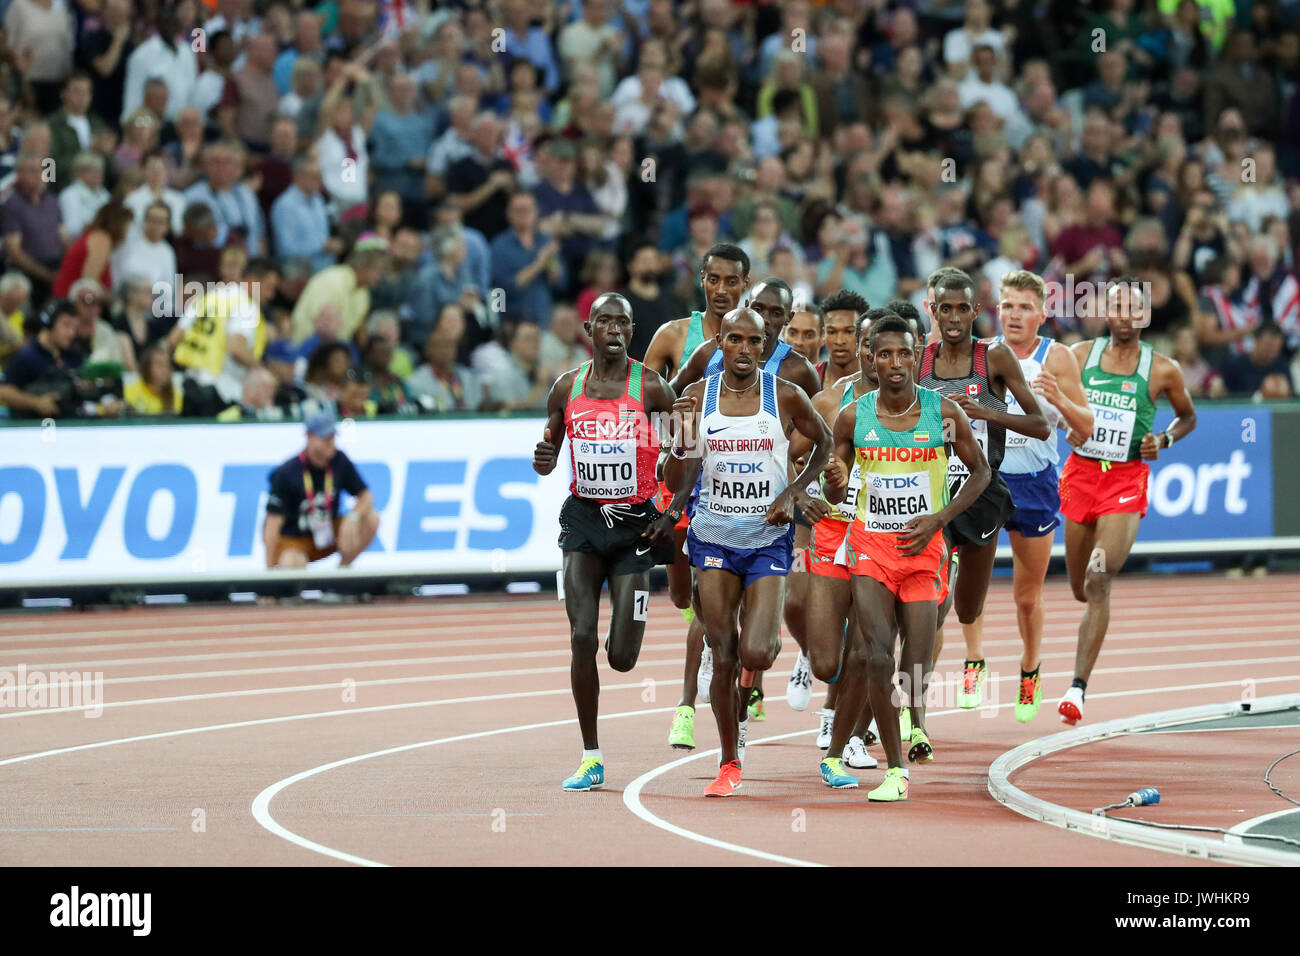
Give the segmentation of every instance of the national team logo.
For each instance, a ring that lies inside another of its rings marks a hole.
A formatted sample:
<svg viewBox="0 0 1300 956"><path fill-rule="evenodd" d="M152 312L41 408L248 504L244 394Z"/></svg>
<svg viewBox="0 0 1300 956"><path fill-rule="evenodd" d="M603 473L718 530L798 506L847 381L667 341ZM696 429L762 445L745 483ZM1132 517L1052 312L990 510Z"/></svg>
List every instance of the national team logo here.
<svg viewBox="0 0 1300 956"><path fill-rule="evenodd" d="M919 443L931 441L928 432L915 432L913 436L914 442Z"/></svg>
<svg viewBox="0 0 1300 956"><path fill-rule="evenodd" d="M980 392L980 385L977 383L969 383L966 387L966 391L967 395L973 398L978 396Z"/></svg>
<svg viewBox="0 0 1300 956"><path fill-rule="evenodd" d="M1130 381L1125 381L1121 383L1121 391L1124 393L1134 393L1137 389L1137 383Z"/></svg>
<svg viewBox="0 0 1300 956"><path fill-rule="evenodd" d="M767 435L769 428L768 422L765 420L760 420L758 423L758 430L761 435Z"/></svg>
<svg viewBox="0 0 1300 956"><path fill-rule="evenodd" d="M723 561L721 557L713 556L706 556L704 559L704 567L709 568L723 568Z"/></svg>
<svg viewBox="0 0 1300 956"><path fill-rule="evenodd" d="M620 422L632 420L637 418L638 414L637 410L634 408L624 406L620 408L618 417Z"/></svg>

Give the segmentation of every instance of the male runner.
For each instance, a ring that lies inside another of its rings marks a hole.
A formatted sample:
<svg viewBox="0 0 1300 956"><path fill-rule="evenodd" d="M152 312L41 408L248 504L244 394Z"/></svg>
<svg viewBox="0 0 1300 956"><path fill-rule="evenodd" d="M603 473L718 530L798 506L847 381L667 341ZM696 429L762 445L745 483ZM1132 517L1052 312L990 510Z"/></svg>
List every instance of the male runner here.
<svg viewBox="0 0 1300 956"><path fill-rule="evenodd" d="M939 567L944 547L942 529L980 497L992 474L964 413L955 403L915 382L916 341L903 318L888 315L871 324L869 364L874 365L880 387L846 406L838 413L834 431L835 455L826 470L825 496L831 503L844 500L853 466L862 474L856 514L844 546L851 577L853 615L867 642L867 681L873 712L887 718L877 722L889 765L884 781L867 795L874 803L907 799L909 774L902 767L900 731L893 693L895 620L903 637L903 696L911 705L913 725L908 756L913 762L929 755L931 749L925 730L925 677L914 687L909 679L928 670L937 621L937 606L944 582ZM955 498L949 500L947 438L970 474Z"/></svg>
<svg viewBox="0 0 1300 956"><path fill-rule="evenodd" d="M965 636L966 656L958 706L966 710L980 706L987 669L983 658L981 616L996 553L997 534L1013 510L1010 493L997 471L1003 457L1005 433L1008 429L1040 439L1049 439L1052 431L1025 381L1015 354L1006 345L978 342L971 333L980 310L975 301L975 282L962 272L941 278L935 286L934 316L942 339L926 347L918 379L920 385L950 397L965 412L992 471L991 480L976 505L944 529L950 545L958 551L960 568L954 590L954 604ZM962 463L950 462L950 494L955 494L968 473ZM1008 391L1017 399L1023 414L1008 414L1005 399Z"/></svg>
<svg viewBox="0 0 1300 956"><path fill-rule="evenodd" d="M830 433L800 388L761 368L766 336L764 317L753 309L739 309L725 317L720 336L724 370L689 386L673 408L695 426L682 436L666 469L666 479L678 497L699 484L699 501L687 536L692 565L697 569L700 611L714 659L711 699L721 741L720 771L705 796L730 796L740 785L747 700L735 693L741 667L758 674L770 667L778 653L785 578L792 564L793 510L797 504L815 518L825 513L825 505L808 497L805 485L824 468L830 449ZM814 443L805 467L792 483L788 480L789 434L796 429ZM742 600L745 604L744 628L738 632L737 624Z"/></svg>
<svg viewBox="0 0 1300 956"><path fill-rule="evenodd" d="M1075 447L1063 469L1060 482L1061 512L1066 519L1066 565L1074 597L1087 605L1080 623L1073 682L1057 708L1063 722L1071 726L1081 720L1085 691L1109 624L1111 581L1126 562L1147 507L1148 461L1194 430L1197 416L1178 363L1140 342L1140 329L1148 324L1149 303L1138 280L1124 276L1108 289L1106 304L1110 336L1075 344L1072 348L1095 422L1092 434L1073 432L1067 438ZM1170 402L1176 417L1163 432L1152 432L1157 402L1162 395Z"/></svg>
<svg viewBox="0 0 1300 956"><path fill-rule="evenodd" d="M1013 713L1022 724L1033 719L1041 704L1040 651L1044 620L1042 596L1060 505L1057 468L1059 453L1054 432L1046 441L1008 431L1000 471L1010 491L1015 510L1006 525L1013 556L1013 588L1018 627L1023 644L1019 690ZM1053 429L1060 423L1080 434L1092 434L1093 416L1083 391L1077 364L1067 347L1037 334L1046 317L1044 280L1029 271L1017 270L1006 274L1000 284L998 314L1003 332L992 341L1005 343L1016 354L1023 376L1039 397L1038 402ZM1022 412L1013 394L1006 400L1009 415Z"/></svg>
<svg viewBox="0 0 1300 956"><path fill-rule="evenodd" d="M826 363L821 361L821 354L826 342L824 315L822 310L817 304L806 303L795 308L789 321L782 332L781 339L805 357L815 368L820 378L824 378L824 368Z"/></svg>
<svg viewBox="0 0 1300 956"><path fill-rule="evenodd" d="M725 242L711 246L702 259L699 280L706 298L706 310L662 325L655 333L647 350L645 364L668 379L678 372L701 344L717 337L723 316L738 307L741 298L750 284L750 262L746 253L737 246ZM692 603L692 570L684 552L689 515L685 510L679 517L675 526L676 558L667 568L670 596L688 623L687 648L681 697L670 729L669 746L675 749L691 750L695 747L694 730L695 701L698 692L697 679L705 646L702 623L697 622ZM671 493L661 482L660 491L662 506L668 509ZM707 704L707 687L701 691ZM660 472L665 461L661 457Z"/></svg>
<svg viewBox="0 0 1300 956"><path fill-rule="evenodd" d="M767 277L752 287L748 305L763 320L766 337L761 361L763 369L802 388L810 400L822 388L815 367L801 354L780 338L792 314L793 294L787 283L778 277ZM721 372L723 354L719 347L719 339L702 344L673 379L675 394L682 395L686 387L704 377ZM804 646L803 623L803 571L798 571L787 591L786 624L801 650ZM747 690L751 715L758 720L766 719L763 710L761 676L747 673L742 675L742 684ZM698 680L701 685L710 682L712 662L709 650L704 648ZM798 538L798 518L796 514L796 538Z"/></svg>
<svg viewBox="0 0 1300 956"><path fill-rule="evenodd" d="M658 443L648 416L671 411L675 396L659 374L626 355L633 329L631 305L620 294L606 293L596 298L584 327L595 345L593 359L559 377L549 394L544 438L535 448L532 467L543 476L554 470L565 438L569 440L574 478L560 515L564 598L571 628L571 683L583 740L583 753L578 771L561 784L565 791L597 790L604 784L604 766L597 735L599 681L596 665L598 611L601 587L608 580L613 608L605 647L610 666L621 672L630 671L637 661L647 619L650 567L671 560L672 514L661 515L654 505Z"/></svg>

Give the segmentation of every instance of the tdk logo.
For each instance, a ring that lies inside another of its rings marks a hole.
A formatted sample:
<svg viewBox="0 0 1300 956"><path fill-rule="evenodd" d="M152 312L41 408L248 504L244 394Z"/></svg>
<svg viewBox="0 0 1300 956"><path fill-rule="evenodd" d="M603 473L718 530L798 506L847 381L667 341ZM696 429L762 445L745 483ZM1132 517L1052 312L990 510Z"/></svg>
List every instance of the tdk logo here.
<svg viewBox="0 0 1300 956"><path fill-rule="evenodd" d="M919 475L909 475L905 476L873 476L873 485L878 488L899 489L909 489L919 487Z"/></svg>

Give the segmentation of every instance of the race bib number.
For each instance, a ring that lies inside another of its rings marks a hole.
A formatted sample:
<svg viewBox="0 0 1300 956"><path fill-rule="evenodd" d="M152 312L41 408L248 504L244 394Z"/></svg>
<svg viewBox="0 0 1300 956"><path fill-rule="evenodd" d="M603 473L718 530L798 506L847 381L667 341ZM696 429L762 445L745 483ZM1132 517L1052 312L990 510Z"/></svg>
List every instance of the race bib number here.
<svg viewBox="0 0 1300 956"><path fill-rule="evenodd" d="M987 422L981 419L970 421L972 433L986 459L988 455L988 437ZM956 453L949 457L948 476L950 480L964 481L970 474L969 469Z"/></svg>
<svg viewBox="0 0 1300 956"><path fill-rule="evenodd" d="M334 545L334 533L333 522L327 512L314 512L309 517L308 522L315 546L319 549L328 549Z"/></svg>
<svg viewBox="0 0 1300 956"><path fill-rule="evenodd" d="M1090 404L1094 417L1094 430L1089 440L1079 447L1078 453L1086 457L1115 462L1124 462L1128 460L1132 437L1135 428L1137 414L1136 409L1120 409Z"/></svg>
<svg viewBox="0 0 1300 956"><path fill-rule="evenodd" d="M633 620L643 622L647 621L648 615L649 591L635 590L634 595Z"/></svg>
<svg viewBox="0 0 1300 956"><path fill-rule="evenodd" d="M602 440L590 440L578 438L573 442L574 458L575 490L579 497L609 500L633 497L637 491L636 456L636 439Z"/></svg>
<svg viewBox="0 0 1300 956"><path fill-rule="evenodd" d="M896 533L902 531L911 519L931 513L932 498L929 472L918 472L909 474L869 474L862 477L862 489L868 495L864 522L866 530L873 532Z"/></svg>

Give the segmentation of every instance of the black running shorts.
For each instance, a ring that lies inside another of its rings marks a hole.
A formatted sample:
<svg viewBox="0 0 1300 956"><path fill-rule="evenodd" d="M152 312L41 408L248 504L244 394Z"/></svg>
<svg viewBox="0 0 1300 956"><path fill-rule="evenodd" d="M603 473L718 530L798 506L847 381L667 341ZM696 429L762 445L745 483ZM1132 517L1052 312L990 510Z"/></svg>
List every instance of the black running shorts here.
<svg viewBox="0 0 1300 956"><path fill-rule="evenodd" d="M563 504L560 514L560 532L558 543L562 551L597 553L604 558L612 575L621 575L647 572L656 564L671 564L676 556L672 537L664 548L654 548L642 534L662 513L650 501L637 505L614 505L602 507L600 503L570 495Z"/></svg>
<svg viewBox="0 0 1300 956"><path fill-rule="evenodd" d="M1006 523L1014 511L1010 490L999 473L995 468L988 486L975 502L964 512L953 519L944 531L952 547L968 544L982 545L991 542L996 543L999 531Z"/></svg>

